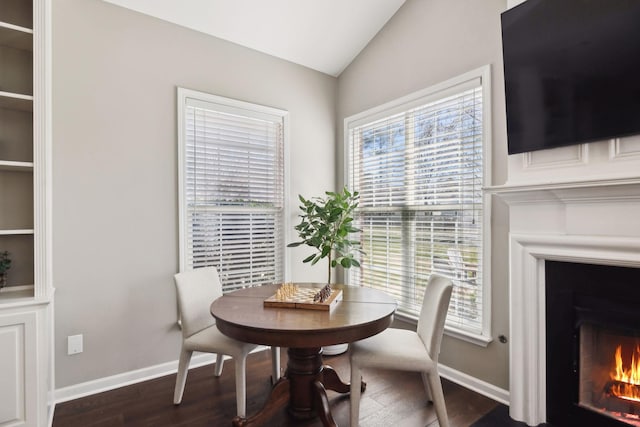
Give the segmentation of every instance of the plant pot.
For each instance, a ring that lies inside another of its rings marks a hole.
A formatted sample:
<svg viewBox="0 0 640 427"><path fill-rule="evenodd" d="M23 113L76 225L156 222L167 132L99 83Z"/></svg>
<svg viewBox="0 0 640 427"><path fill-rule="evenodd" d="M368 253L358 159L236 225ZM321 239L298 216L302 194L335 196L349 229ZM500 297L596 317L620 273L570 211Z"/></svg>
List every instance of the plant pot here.
<svg viewBox="0 0 640 427"><path fill-rule="evenodd" d="M323 353L323 355L330 356L342 354L347 351L348 347L348 343L343 343L345 344L340 344L322 347Z"/></svg>

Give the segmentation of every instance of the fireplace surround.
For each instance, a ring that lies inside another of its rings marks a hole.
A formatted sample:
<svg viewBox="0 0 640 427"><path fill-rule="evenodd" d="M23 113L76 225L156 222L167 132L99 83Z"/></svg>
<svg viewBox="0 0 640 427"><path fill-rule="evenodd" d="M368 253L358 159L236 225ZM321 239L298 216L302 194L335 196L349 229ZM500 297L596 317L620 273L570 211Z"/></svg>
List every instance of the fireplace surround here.
<svg viewBox="0 0 640 427"><path fill-rule="evenodd" d="M520 182L490 189L509 205L509 248L510 360L509 372L510 416L531 426L536 426L548 421L547 399L546 265L548 261L626 267L640 269L640 178L614 178L593 180L553 182ZM640 293L640 282L634 284ZM565 425L580 425L565 421Z"/></svg>
<svg viewBox="0 0 640 427"><path fill-rule="evenodd" d="M546 261L558 261L602 265L640 267L640 240L635 238L620 237L552 235L546 234L513 234L510 239L510 302L511 306L510 311L510 415L513 419L524 422L531 426L547 422L546 327Z"/></svg>

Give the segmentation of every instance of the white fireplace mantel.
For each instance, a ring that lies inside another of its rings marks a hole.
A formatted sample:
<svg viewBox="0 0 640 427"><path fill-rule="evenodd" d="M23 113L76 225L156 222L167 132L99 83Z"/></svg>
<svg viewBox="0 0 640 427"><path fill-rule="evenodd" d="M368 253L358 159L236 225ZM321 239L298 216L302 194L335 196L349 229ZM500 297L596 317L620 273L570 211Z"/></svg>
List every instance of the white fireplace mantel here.
<svg viewBox="0 0 640 427"><path fill-rule="evenodd" d="M486 188L489 193L497 194L511 206L551 202L568 203L588 202L593 203L630 201L635 202L640 202L640 178L622 178L618 179L596 180L585 180L566 182L543 183L497 186Z"/></svg>
<svg viewBox="0 0 640 427"><path fill-rule="evenodd" d="M551 260L595 264L640 267L640 178L619 178L542 184L524 184L487 188L488 192L497 195L509 205L510 352L510 416L531 426L546 422L545 260Z"/></svg>

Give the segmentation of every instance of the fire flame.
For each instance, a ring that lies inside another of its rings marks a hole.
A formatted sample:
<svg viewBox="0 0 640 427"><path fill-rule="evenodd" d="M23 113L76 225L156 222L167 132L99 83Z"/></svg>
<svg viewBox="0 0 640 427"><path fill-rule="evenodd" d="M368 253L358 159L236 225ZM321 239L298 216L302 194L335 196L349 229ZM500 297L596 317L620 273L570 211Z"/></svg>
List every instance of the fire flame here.
<svg viewBox="0 0 640 427"><path fill-rule="evenodd" d="M619 383L612 386L611 391L612 394L622 399L640 402L640 344L638 344L634 354L632 353L630 369L624 369L622 357L622 346L618 346L615 353L615 372L611 372L611 379Z"/></svg>

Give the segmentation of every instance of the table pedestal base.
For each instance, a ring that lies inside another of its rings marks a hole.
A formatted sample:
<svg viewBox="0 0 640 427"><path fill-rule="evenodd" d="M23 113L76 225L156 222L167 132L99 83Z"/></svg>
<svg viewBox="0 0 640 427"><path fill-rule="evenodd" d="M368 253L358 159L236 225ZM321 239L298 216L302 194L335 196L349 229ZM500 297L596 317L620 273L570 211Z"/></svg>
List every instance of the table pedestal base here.
<svg viewBox="0 0 640 427"><path fill-rule="evenodd" d="M340 393L349 393L350 385L343 382L331 367L322 364L322 351L320 347L313 348L289 348L288 353L288 362L285 374L274 386L264 406L260 412L249 418L235 417L232 422L233 427L246 427L262 425L288 403L288 411L291 416L297 419L309 419L318 416L325 427L338 427L331 414L326 390L331 390ZM364 391L364 381L361 386Z"/></svg>

